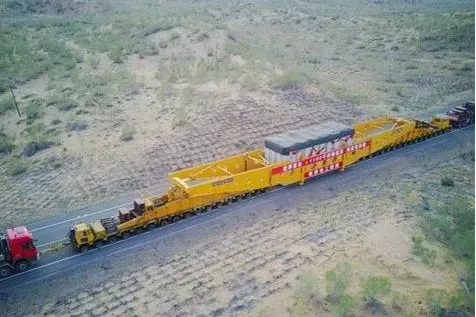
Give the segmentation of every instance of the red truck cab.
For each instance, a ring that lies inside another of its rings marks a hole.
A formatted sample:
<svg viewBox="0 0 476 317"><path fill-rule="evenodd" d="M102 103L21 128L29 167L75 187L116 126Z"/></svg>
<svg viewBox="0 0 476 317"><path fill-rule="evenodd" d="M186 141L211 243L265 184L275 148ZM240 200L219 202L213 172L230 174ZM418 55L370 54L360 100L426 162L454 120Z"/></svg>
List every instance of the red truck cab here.
<svg viewBox="0 0 476 317"><path fill-rule="evenodd" d="M0 235L0 278L4 277L13 272L20 272L24 271L39 260L39 250L34 244L33 237L26 227L22 226L6 230L6 236Z"/></svg>

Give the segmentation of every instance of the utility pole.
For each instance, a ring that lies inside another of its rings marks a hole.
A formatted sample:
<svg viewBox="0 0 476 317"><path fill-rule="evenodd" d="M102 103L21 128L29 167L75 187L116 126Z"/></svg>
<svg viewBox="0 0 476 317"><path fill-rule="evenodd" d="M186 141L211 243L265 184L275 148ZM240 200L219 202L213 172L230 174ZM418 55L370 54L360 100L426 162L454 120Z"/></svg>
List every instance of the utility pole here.
<svg viewBox="0 0 476 317"><path fill-rule="evenodd" d="M21 113L18 107L15 96L13 90L13 88L11 82L9 82L9 86L13 99L16 109L20 118L21 118Z"/></svg>
<svg viewBox="0 0 476 317"><path fill-rule="evenodd" d="M216 44L216 53L215 51L216 59L216 66L217 72L219 68L218 61L218 44Z"/></svg>

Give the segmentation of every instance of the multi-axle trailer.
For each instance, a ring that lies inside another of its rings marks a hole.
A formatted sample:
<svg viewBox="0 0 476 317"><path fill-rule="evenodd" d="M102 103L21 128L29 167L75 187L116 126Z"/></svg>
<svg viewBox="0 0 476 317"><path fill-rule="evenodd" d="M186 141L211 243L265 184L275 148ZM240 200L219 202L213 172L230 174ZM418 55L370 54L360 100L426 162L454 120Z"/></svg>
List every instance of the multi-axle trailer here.
<svg viewBox="0 0 476 317"><path fill-rule="evenodd" d="M84 253L92 248L137 234L208 211L214 208L244 199L277 186L285 186L291 184L303 184L307 179L335 171L342 171L350 165L388 151L427 139L454 129L473 124L475 117L474 102L467 102L446 113L434 116L429 120L422 120L411 118L386 116L356 124L352 127L333 122L315 125L273 136L265 140L265 147L225 158L212 162L172 172L168 175L172 186L165 194L134 200L132 209L120 209L117 216L106 218L90 223L78 223L71 228L68 239L74 249ZM5 275L15 270L11 262L4 265L9 268L4 270L0 261L0 275ZM33 263L33 259L23 260L29 264Z"/></svg>

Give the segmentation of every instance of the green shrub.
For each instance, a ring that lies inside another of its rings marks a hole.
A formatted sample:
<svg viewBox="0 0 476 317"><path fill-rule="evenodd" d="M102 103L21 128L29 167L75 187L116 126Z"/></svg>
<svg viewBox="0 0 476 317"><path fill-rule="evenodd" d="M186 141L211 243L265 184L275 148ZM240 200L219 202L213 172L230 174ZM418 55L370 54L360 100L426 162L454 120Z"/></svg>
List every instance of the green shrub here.
<svg viewBox="0 0 476 317"><path fill-rule="evenodd" d="M413 236L412 239L413 244L412 247L412 253L422 258L423 262L428 265L433 266L435 262L437 254L435 250L430 250L430 249L423 246L424 238L420 236Z"/></svg>
<svg viewBox="0 0 476 317"><path fill-rule="evenodd" d="M178 32L174 32L169 36L169 40L172 41L173 41L180 38L180 34Z"/></svg>
<svg viewBox="0 0 476 317"><path fill-rule="evenodd" d="M296 295L299 299L303 300L305 304L313 305L313 301L319 297L319 291L317 287L316 278L309 272L305 272L307 273L300 274L298 278L298 283L296 291Z"/></svg>
<svg viewBox="0 0 476 317"><path fill-rule="evenodd" d="M66 123L66 130L70 132L73 131L82 131L87 129L88 128L88 124L85 122L81 120L71 120Z"/></svg>
<svg viewBox="0 0 476 317"><path fill-rule="evenodd" d="M427 237L433 239L446 246L454 256L465 264L466 269L466 273L461 282L463 292L468 293L465 297L465 302L458 307L469 310L474 311L475 277L475 238L474 198L466 197L456 197L436 206L434 212L430 213L420 213L422 218L421 225Z"/></svg>
<svg viewBox="0 0 476 317"><path fill-rule="evenodd" d="M48 133L46 131L45 133L46 127L44 124L41 123L36 125L31 126L25 130L28 134L30 139L23 148L23 155L26 157L30 157L40 151L47 149L51 147L55 144L49 137Z"/></svg>
<svg viewBox="0 0 476 317"><path fill-rule="evenodd" d="M135 132L136 131L132 128L128 127L124 127L122 130L120 137L120 140L123 141L128 141L133 140Z"/></svg>
<svg viewBox="0 0 476 317"><path fill-rule="evenodd" d="M26 107L25 111L27 118L26 122L28 124L26 125L31 125L34 121L42 116L42 111L41 113L40 104L37 102L35 102L30 104Z"/></svg>
<svg viewBox="0 0 476 317"><path fill-rule="evenodd" d="M326 287L328 298L330 302L339 302L344 296L350 280L352 272L351 271L351 267L349 263L345 262L344 263L338 264L333 270L327 271L325 276L326 280Z"/></svg>
<svg viewBox="0 0 476 317"><path fill-rule="evenodd" d="M475 151L471 151L473 150L469 151L468 151L460 153L459 156L461 159L470 161L475 162Z"/></svg>
<svg viewBox="0 0 476 317"><path fill-rule="evenodd" d="M362 291L364 300L371 302L375 302L379 300L379 298L385 296L391 292L391 282L389 278L381 276L369 276L362 286Z"/></svg>
<svg viewBox="0 0 476 317"><path fill-rule="evenodd" d="M441 185L447 187L453 187L454 185L454 183L453 179L448 176L443 176L441 179Z"/></svg>
<svg viewBox="0 0 476 317"><path fill-rule="evenodd" d="M293 72L286 72L282 75L278 76L274 79L274 84L279 87L284 89L292 87L292 86L306 83L308 80L308 78L304 73L292 71Z"/></svg>
<svg viewBox="0 0 476 317"><path fill-rule="evenodd" d="M201 42L202 41L206 40L210 38L209 34L206 32L203 33L197 36L197 41Z"/></svg>
<svg viewBox="0 0 476 317"><path fill-rule="evenodd" d="M348 295L343 295L340 299L338 303L334 303L331 307L331 309L334 313L334 315L343 317L348 316L352 309L353 305L353 301L354 301L352 297Z"/></svg>
<svg viewBox="0 0 476 317"><path fill-rule="evenodd" d="M53 146L54 142L45 138L43 139L39 139L31 141L30 141L24 146L23 151L23 155L27 157L31 157L32 156L38 152L49 148Z"/></svg>
<svg viewBox="0 0 476 317"><path fill-rule="evenodd" d="M7 162L6 166L7 172L9 175L14 176L24 173L27 169L28 167L28 163L25 159L19 158L12 158L11 160Z"/></svg>
<svg viewBox="0 0 476 317"><path fill-rule="evenodd" d="M14 148L15 147L14 138L2 132L0 132L0 154L7 154L11 152Z"/></svg>
<svg viewBox="0 0 476 317"><path fill-rule="evenodd" d="M15 109L13 100L11 96L8 96L6 93L0 96L0 115L4 114L5 113L9 110Z"/></svg>

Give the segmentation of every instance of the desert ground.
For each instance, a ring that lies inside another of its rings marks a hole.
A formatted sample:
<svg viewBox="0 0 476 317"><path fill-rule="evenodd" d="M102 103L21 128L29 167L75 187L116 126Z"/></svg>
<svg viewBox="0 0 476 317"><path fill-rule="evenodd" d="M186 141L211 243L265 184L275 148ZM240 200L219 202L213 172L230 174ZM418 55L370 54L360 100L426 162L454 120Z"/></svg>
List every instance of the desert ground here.
<svg viewBox="0 0 476 317"><path fill-rule="evenodd" d="M37 221L127 193L143 191L166 180L167 172L261 146L266 136L311 124L331 120L348 124L379 115L421 115L438 111L441 106L458 100L474 100L474 2L464 0L370 1L345 0L327 1L122 1L73 1L4 0L0 4L0 228ZM195 240L170 241L170 252L165 254L148 251L141 255L140 268L135 258L118 255L119 261L101 262L93 273L84 267L70 277L64 276L45 284L43 298L16 294L1 301L9 315L15 316L14 300L29 303L17 314L87 316L148 316L229 315L272 316L385 315L418 316L438 313L435 307L460 307L474 312L474 299L469 307L459 279L465 275L465 254L451 254L452 245L429 229L420 211L450 204L450 199L468 200L474 211L474 141L447 153L417 161L386 177L375 175L366 184L327 201L296 201L296 207L276 213L257 209L255 222L212 228ZM380 292L361 298L368 276L376 276ZM21 116L15 110L11 89L15 96ZM108 277L110 282L98 277L98 272ZM326 285L338 285L332 293Z"/></svg>

